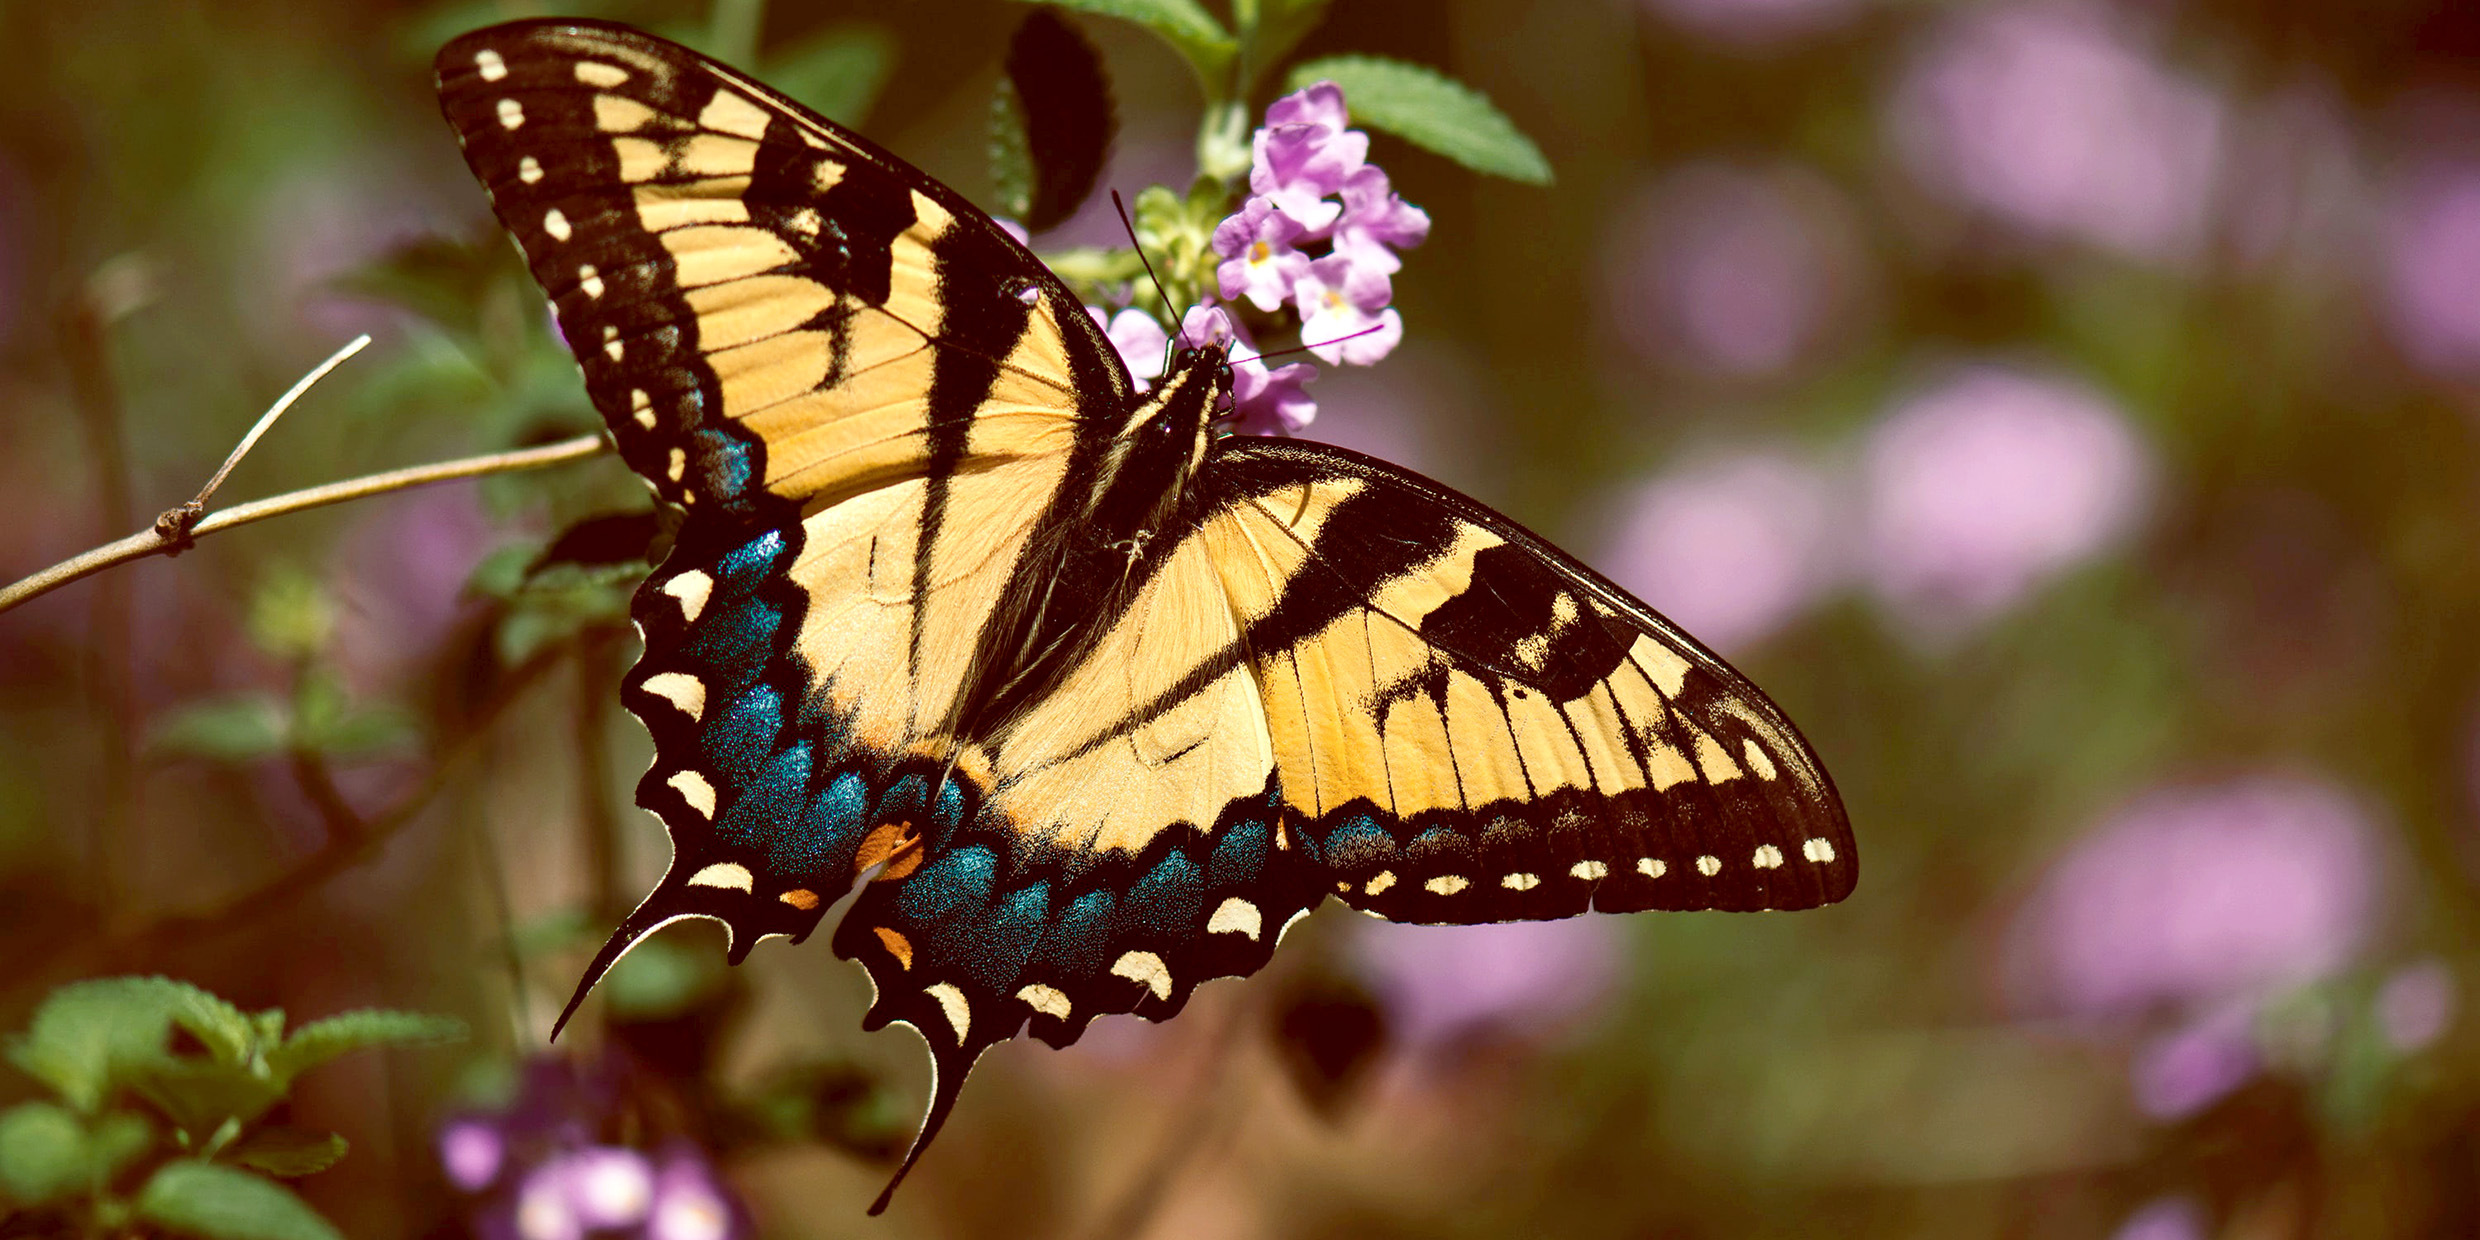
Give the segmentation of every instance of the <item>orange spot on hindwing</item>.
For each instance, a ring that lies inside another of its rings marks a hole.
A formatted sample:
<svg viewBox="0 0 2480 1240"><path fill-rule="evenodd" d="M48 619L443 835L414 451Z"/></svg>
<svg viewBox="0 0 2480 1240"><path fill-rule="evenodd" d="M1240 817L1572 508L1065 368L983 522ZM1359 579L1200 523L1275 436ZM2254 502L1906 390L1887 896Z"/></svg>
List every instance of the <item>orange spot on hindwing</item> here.
<svg viewBox="0 0 2480 1240"><path fill-rule="evenodd" d="M805 888L797 888L783 892L779 897L780 901L798 910L807 911L817 908L820 902L818 894Z"/></svg>
<svg viewBox="0 0 2480 1240"><path fill-rule="evenodd" d="M884 926L872 928L890 954L895 957L902 967L909 970L912 960L912 946L907 938L896 930Z"/></svg>
<svg viewBox="0 0 2480 1240"><path fill-rule="evenodd" d="M872 829L860 843L855 860L856 876L884 863L876 881L901 880L919 867L926 851L913 824L909 822L884 823Z"/></svg>

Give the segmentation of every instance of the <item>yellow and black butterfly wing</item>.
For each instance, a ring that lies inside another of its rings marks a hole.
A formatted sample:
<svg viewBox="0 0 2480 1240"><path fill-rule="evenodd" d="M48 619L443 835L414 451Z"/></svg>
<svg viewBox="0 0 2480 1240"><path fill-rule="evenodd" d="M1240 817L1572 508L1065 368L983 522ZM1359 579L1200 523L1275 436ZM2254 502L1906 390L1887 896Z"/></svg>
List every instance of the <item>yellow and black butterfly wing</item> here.
<svg viewBox="0 0 2480 1240"><path fill-rule="evenodd" d="M1221 511L1209 525L1266 707L1289 825L1319 860L1327 887L1350 904L1403 922L1470 923L1656 909L1802 910L1843 899L1856 881L1856 856L1845 812L1819 760L1783 713L1746 679L1639 601L1504 517L1429 481L1342 449L1298 442L1224 440L1209 469Z"/></svg>
<svg viewBox="0 0 2480 1240"><path fill-rule="evenodd" d="M471 166L553 302L593 398L629 464L669 500L755 519L775 501L823 503L901 478L950 474L969 459L1070 453L1082 424L1101 435L1129 399L1130 381L1076 298L1021 246L958 195L860 138L712 61L629 28L576 20L516 22L471 33L447 44L436 61L441 104Z"/></svg>

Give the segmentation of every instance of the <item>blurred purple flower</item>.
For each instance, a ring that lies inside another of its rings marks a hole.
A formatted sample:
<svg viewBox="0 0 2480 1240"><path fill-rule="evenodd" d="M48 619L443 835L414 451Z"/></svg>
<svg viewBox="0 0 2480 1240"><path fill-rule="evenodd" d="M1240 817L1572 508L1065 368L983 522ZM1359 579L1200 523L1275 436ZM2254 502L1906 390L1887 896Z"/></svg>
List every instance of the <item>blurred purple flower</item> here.
<svg viewBox="0 0 2480 1240"><path fill-rule="evenodd" d="M1346 256L1333 255L1314 261L1294 286L1302 320L1300 335L1312 354L1331 364L1370 365L1384 358L1400 342L1403 330L1400 314L1389 306L1391 289L1386 275L1354 266Z"/></svg>
<svg viewBox="0 0 2480 1240"><path fill-rule="evenodd" d="M2107 547L2134 524L2147 488L2149 466L2142 446L2121 412L2098 393L2073 383L1986 364L1966 369L1903 404L1871 431L1863 471L1867 566L1875 589L1908 618L1930 627L1954 627L1987 618L2009 606L2044 578Z"/></svg>
<svg viewBox="0 0 2480 1240"><path fill-rule="evenodd" d="M1101 307L1087 306L1088 312L1103 329L1140 392L1148 391L1163 374L1168 360L1169 335L1149 312L1133 307L1122 310L1114 317Z"/></svg>
<svg viewBox="0 0 2480 1240"><path fill-rule="evenodd" d="M1816 348L1852 297L1858 263L1857 231L1840 194L1812 174L1699 165L1674 173L1618 226L1611 245L1624 257L1612 266L1608 288L1614 319L1630 344L1650 359L1672 359L1726 374L1756 376L1782 371Z"/></svg>
<svg viewBox="0 0 2480 1240"><path fill-rule="evenodd" d="M1305 392L1305 385L1316 378L1316 368L1306 363L1293 363L1269 369L1232 314L1217 305L1192 308L1182 321L1182 338L1191 348L1214 342L1224 345L1231 358L1233 414L1230 424L1235 433L1259 435L1289 435L1309 425L1316 416L1316 402Z"/></svg>
<svg viewBox="0 0 2480 1240"><path fill-rule="evenodd" d="M595 1141L622 1106L620 1077L613 1071L583 1071L566 1059L547 1057L528 1063L518 1095L506 1110L489 1116L463 1115L441 1126L439 1153L451 1184L474 1196L473 1231L487 1240L581 1240L588 1234L644 1240L727 1240L749 1234L745 1216L696 1146L675 1140L656 1159L635 1149Z"/></svg>
<svg viewBox="0 0 2480 1240"><path fill-rule="evenodd" d="M2465 378L2480 377L2480 257L2480 165L2430 168L2412 177L2395 192L2384 230L2385 294L2390 323L2400 347L2417 365L2437 374Z"/></svg>
<svg viewBox="0 0 2480 1240"><path fill-rule="evenodd" d="M1622 950L1615 924L1610 918L1589 915L1561 920L1461 926L1427 926L1380 922L1361 925L1350 946L1356 972L1384 1004L1395 1036L1408 1046L1425 1049L1443 1046L1474 1034L1518 1027L1529 1033L1584 1012L1611 990L1620 977Z"/></svg>
<svg viewBox="0 0 2480 1240"><path fill-rule="evenodd" d="M1616 580L1706 642L1727 651L1757 642L1796 616L1832 583L1835 533L1842 523L1832 484L1822 471L1780 451L1749 450L1691 465L1651 480L1629 497L1605 561Z"/></svg>
<svg viewBox="0 0 2480 1240"><path fill-rule="evenodd" d="M2051 870L2022 912L2014 941L2018 977L2031 1000L2087 1016L2128 1016L2164 1006L2193 1011L2257 998L2331 974L2349 961L2368 934L2380 892L2381 866L2375 831L2354 798L2328 782L2268 773L2207 785L2166 788L2143 796L2079 841Z"/></svg>
<svg viewBox="0 0 2480 1240"><path fill-rule="evenodd" d="M2111 1240L2206 1240L2208 1232L2206 1219L2201 1209L2190 1199L2183 1197L2162 1197L2147 1203L2127 1219L2113 1235Z"/></svg>
<svg viewBox="0 0 2480 1240"><path fill-rule="evenodd" d="M1021 223L1013 219L1005 217L993 217L993 221L998 227L1021 245L1030 245L1030 234Z"/></svg>
<svg viewBox="0 0 2480 1240"><path fill-rule="evenodd" d="M1698 35L1720 42L1749 46L1794 37L1838 24L1860 8L1863 0L1644 0L1645 5Z"/></svg>
<svg viewBox="0 0 2480 1240"><path fill-rule="evenodd" d="M631 1228L648 1217L653 1195L653 1169L647 1157L638 1151L614 1146L593 1146L570 1153L552 1165L560 1168L575 1216L589 1229Z"/></svg>
<svg viewBox="0 0 2480 1240"><path fill-rule="evenodd" d="M1213 234L1212 247L1225 260L1216 268L1220 295L1228 302L1245 297L1261 311L1272 312L1292 297L1294 285L1309 271L1311 259L1292 246L1305 230L1297 220L1274 207L1268 198L1249 197L1239 212L1221 222Z"/></svg>
<svg viewBox="0 0 2480 1240"><path fill-rule="evenodd" d="M2035 3L1959 11L1931 40L1893 96L1889 118L1894 140L1915 175L1930 188L1960 203L1990 212L2029 233L2073 237L2143 259L2177 260L2200 242L2224 147L2224 106L2212 91L2156 62L2131 36L2114 10L2098 6Z"/></svg>
<svg viewBox="0 0 2480 1240"><path fill-rule="evenodd" d="M2458 999L2456 979L2449 965L2433 956L2402 967L2390 975L2381 986L2376 999L2378 1023L2386 1042L2398 1052L2409 1053L2424 1049L2442 1037L2452 1023Z"/></svg>
<svg viewBox="0 0 2480 1240"><path fill-rule="evenodd" d="M1426 239L1431 223L1425 211L1402 200L1392 190L1386 173L1375 165L1366 165L1349 175L1341 188L1342 212L1333 237L1333 253L1348 259L1355 268L1390 275L1402 268L1394 249L1416 247Z"/></svg>
<svg viewBox="0 0 2480 1240"><path fill-rule="evenodd" d="M737 1205L714 1176L711 1166L692 1148L676 1145L667 1151L655 1184L645 1240L726 1240L745 1231Z"/></svg>
<svg viewBox="0 0 2480 1240"><path fill-rule="evenodd" d="M1341 190L1347 177L1366 162L1368 135L1347 128L1342 91L1332 82L1320 82L1278 100L1267 109L1267 125L1256 130L1252 139L1251 191L1300 223L1314 237L1323 237L1343 208L1325 199Z"/></svg>
<svg viewBox="0 0 2480 1240"><path fill-rule="evenodd" d="M575 1210L565 1168L554 1162L533 1169L518 1186L512 1213L502 1220L486 1216L479 1229L486 1235L506 1235L518 1240L582 1240L586 1229Z"/></svg>
<svg viewBox="0 0 2480 1240"><path fill-rule="evenodd" d="M451 1184L465 1192L477 1192L487 1187L498 1177L506 1151L506 1142L497 1128L481 1120L456 1120L442 1127L438 1140L440 1162Z"/></svg>
<svg viewBox="0 0 2480 1240"><path fill-rule="evenodd" d="M2139 1050L2131 1067L2131 1083L2137 1107L2156 1120L2178 1120L2203 1109L2254 1077L2262 1060L2252 1034L2253 1004L2231 1004L2218 1009L2184 1027L2155 1038Z"/></svg>

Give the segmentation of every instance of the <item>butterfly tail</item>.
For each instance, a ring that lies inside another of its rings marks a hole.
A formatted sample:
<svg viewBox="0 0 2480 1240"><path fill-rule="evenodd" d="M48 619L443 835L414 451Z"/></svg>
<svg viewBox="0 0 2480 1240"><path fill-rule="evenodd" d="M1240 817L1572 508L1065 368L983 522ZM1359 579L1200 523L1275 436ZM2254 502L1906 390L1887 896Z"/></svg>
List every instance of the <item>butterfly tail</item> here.
<svg viewBox="0 0 2480 1240"><path fill-rule="evenodd" d="M972 1047L952 1072L941 1063L942 1056L934 1052L931 1058L932 1084L928 1106L920 1129L891 1178L868 1209L868 1215L875 1216L882 1214L914 1165L943 1127L982 1047Z"/></svg>

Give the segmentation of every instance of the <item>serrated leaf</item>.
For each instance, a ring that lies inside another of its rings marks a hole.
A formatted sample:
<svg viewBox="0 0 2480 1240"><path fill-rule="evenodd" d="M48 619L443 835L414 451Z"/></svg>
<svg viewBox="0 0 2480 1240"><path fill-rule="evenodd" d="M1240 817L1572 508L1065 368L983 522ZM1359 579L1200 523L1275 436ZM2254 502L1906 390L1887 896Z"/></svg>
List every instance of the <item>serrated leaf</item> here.
<svg viewBox="0 0 2480 1240"><path fill-rule="evenodd" d="M1022 140L1031 165L1027 201L1019 217L1027 231L1042 232L1066 220L1093 190L1116 132L1117 120L1108 81L1100 56L1075 27L1053 11L1036 8L1017 28L1004 64L1014 103L1006 118L1021 126ZM997 151L1002 112L994 111L994 159Z"/></svg>
<svg viewBox="0 0 2480 1240"><path fill-rule="evenodd" d="M1061 8L1127 20L1147 27L1165 39L1190 63L1210 99L1222 97L1226 91L1226 73L1238 47L1235 40L1208 11L1192 0L1034 0Z"/></svg>
<svg viewBox="0 0 2480 1240"><path fill-rule="evenodd" d="M140 1218L180 1233L210 1240L343 1240L340 1232L291 1191L272 1181L234 1168L194 1161L177 1161L160 1168L140 1192L136 1204Z"/></svg>
<svg viewBox="0 0 2480 1240"><path fill-rule="evenodd" d="M225 1151L224 1157L237 1164L280 1178L300 1178L321 1172L333 1166L347 1154L350 1145L341 1135L271 1125L254 1132Z"/></svg>
<svg viewBox="0 0 2480 1240"><path fill-rule="evenodd" d="M1551 184L1553 172L1537 147L1482 94L1428 67L1378 57L1344 56L1311 61L1295 67L1287 77L1288 89L1296 91L1321 80L1332 80L1343 90L1348 113L1354 123L1380 129L1483 173L1537 185Z"/></svg>
<svg viewBox="0 0 2480 1240"><path fill-rule="evenodd" d="M128 1087L194 1141L203 1140L226 1126L254 1121L283 1099L284 1085L258 1073L247 1066L197 1059L173 1059L129 1071Z"/></svg>
<svg viewBox="0 0 2480 1240"><path fill-rule="evenodd" d="M77 1114L49 1102L30 1102L0 1114L0 1193L19 1206L36 1206L83 1191L93 1191L106 1184L152 1143L152 1133L143 1119L127 1113L111 1112L98 1118L91 1130Z"/></svg>
<svg viewBox="0 0 2480 1240"><path fill-rule="evenodd" d="M288 1082L299 1073L354 1050L382 1045L450 1041L466 1037L466 1026L454 1018L432 1014L372 1009L342 1013L301 1026L279 1047L270 1050L267 1057L268 1067L279 1082Z"/></svg>
<svg viewBox="0 0 2480 1240"><path fill-rule="evenodd" d="M176 1020L214 1054L245 1054L250 1041L250 1021L235 1008L196 986L160 977L100 979L70 984L54 991L37 1010L25 1035L12 1045L9 1057L18 1067L50 1086L76 1110L92 1114L118 1085L128 1083L133 1074L173 1062L166 1043Z"/></svg>
<svg viewBox="0 0 2480 1240"><path fill-rule="evenodd" d="M897 58L896 40L885 28L866 22L833 25L770 62L765 77L770 85L841 125L859 128L892 72Z"/></svg>
<svg viewBox="0 0 2480 1240"><path fill-rule="evenodd" d="M192 703L178 707L156 721L149 730L148 745L152 750L232 763L257 760L283 751L289 742L291 728L288 713L280 702L266 694L247 694Z"/></svg>

